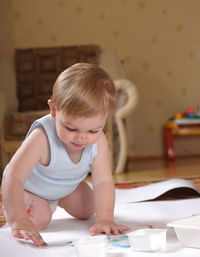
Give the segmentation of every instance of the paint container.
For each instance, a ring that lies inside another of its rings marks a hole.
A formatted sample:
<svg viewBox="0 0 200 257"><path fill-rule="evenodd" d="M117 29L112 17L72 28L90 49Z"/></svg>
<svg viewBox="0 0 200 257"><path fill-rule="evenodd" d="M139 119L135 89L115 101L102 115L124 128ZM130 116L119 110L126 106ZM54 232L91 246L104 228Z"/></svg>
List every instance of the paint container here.
<svg viewBox="0 0 200 257"><path fill-rule="evenodd" d="M130 244L133 251L157 251L166 247L166 234L167 230L165 229L138 229L127 234L129 239Z"/></svg>
<svg viewBox="0 0 200 257"><path fill-rule="evenodd" d="M80 257L105 257L106 255L107 237L106 235L97 235L99 236L95 236L85 237L78 240L74 241L74 244L77 256Z"/></svg>
<svg viewBox="0 0 200 257"><path fill-rule="evenodd" d="M181 219L168 223L167 226L175 228L174 229L176 234L179 241L182 246L187 247L196 248L200 248L200 214L193 216Z"/></svg>

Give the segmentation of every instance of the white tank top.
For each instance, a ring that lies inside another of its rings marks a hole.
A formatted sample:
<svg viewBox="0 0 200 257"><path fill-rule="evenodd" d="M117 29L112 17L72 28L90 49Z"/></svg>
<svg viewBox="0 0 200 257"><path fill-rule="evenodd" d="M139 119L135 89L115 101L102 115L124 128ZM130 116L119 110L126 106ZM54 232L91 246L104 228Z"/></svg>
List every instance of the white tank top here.
<svg viewBox="0 0 200 257"><path fill-rule="evenodd" d="M74 191L80 182L84 180L90 170L93 160L98 154L97 143L93 145L84 148L82 154L80 161L76 164L71 161L64 147L57 134L55 124L55 119L49 114L35 121L32 125L26 137L28 137L33 130L38 127L42 126L45 131L49 141L51 156L49 165L45 166L38 163L32 170L24 185L25 189L39 196L48 200L58 200L68 195Z"/></svg>

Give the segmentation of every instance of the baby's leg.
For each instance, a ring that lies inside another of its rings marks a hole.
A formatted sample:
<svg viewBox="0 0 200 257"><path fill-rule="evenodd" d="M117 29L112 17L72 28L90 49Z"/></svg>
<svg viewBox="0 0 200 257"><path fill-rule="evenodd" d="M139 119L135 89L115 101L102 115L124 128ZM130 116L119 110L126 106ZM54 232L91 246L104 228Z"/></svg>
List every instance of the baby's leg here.
<svg viewBox="0 0 200 257"><path fill-rule="evenodd" d="M27 191L25 191L25 206L27 210L28 215L30 219L39 231L40 230L46 228L49 223L50 222L52 217L52 213L48 201L33 194Z"/></svg>
<svg viewBox="0 0 200 257"><path fill-rule="evenodd" d="M94 202L93 192L92 190L87 183L83 182L81 182L74 192L73 192L69 195L59 201L59 206L63 208L71 215L79 219L87 219L91 217L94 213L95 209Z"/></svg>

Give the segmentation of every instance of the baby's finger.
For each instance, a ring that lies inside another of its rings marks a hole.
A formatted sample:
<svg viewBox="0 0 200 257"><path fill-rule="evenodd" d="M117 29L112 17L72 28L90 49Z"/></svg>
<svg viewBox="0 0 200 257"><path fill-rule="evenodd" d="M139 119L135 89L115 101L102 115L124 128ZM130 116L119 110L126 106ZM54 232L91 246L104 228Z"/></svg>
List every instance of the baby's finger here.
<svg viewBox="0 0 200 257"><path fill-rule="evenodd" d="M90 234L93 236L97 234L97 229L95 227L91 227L93 228L90 228Z"/></svg>
<svg viewBox="0 0 200 257"><path fill-rule="evenodd" d="M37 233L29 232L30 239L33 241L36 246L46 246L47 245L42 238L39 233Z"/></svg>
<svg viewBox="0 0 200 257"><path fill-rule="evenodd" d="M116 235L120 233L120 229L116 226L113 226L112 228L112 232L115 236Z"/></svg>
<svg viewBox="0 0 200 257"><path fill-rule="evenodd" d="M97 225L93 226L90 230L90 234L93 235L100 234L104 232L104 231L103 227L99 225Z"/></svg>
<svg viewBox="0 0 200 257"><path fill-rule="evenodd" d="M14 237L20 238L24 238L26 240L30 239L30 236L29 236L27 231L23 230L16 230L15 232L14 230L14 234L13 232Z"/></svg>
<svg viewBox="0 0 200 257"><path fill-rule="evenodd" d="M23 230L20 230L20 234L22 235L25 240L27 240L31 239L31 238L28 232Z"/></svg>
<svg viewBox="0 0 200 257"><path fill-rule="evenodd" d="M110 236L111 234L111 227L108 225L107 224L104 228L104 231L106 235Z"/></svg>
<svg viewBox="0 0 200 257"><path fill-rule="evenodd" d="M126 231L130 231L132 229L124 225L120 225L118 228L120 232Z"/></svg>
<svg viewBox="0 0 200 257"><path fill-rule="evenodd" d="M14 232L13 230L13 236L16 238L23 238L23 237L20 232L19 230L15 230Z"/></svg>

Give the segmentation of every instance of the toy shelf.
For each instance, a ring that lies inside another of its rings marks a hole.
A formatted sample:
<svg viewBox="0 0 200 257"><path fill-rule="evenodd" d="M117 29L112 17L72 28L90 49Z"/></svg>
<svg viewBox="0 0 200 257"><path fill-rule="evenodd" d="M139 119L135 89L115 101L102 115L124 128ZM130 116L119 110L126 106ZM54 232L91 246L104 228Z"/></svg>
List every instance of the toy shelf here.
<svg viewBox="0 0 200 257"><path fill-rule="evenodd" d="M168 160L174 160L176 157L174 145L174 136L183 136L196 135L200 135L200 119L198 118L180 118L182 119L177 119L169 120L165 125L165 137L167 152L167 156Z"/></svg>

